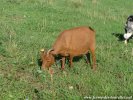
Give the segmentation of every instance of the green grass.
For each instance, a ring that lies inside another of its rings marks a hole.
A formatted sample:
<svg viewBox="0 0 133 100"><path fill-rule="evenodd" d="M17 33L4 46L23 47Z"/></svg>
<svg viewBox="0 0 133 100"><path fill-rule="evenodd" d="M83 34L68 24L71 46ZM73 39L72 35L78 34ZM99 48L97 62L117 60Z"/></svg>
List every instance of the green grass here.
<svg viewBox="0 0 133 100"><path fill-rule="evenodd" d="M117 37L113 36L112 33L123 33L124 29L123 28L127 17L132 14L133 4L132 0L98 0L94 3L90 0L1 0L0 3L0 88L0 100L52 100L79 100L84 99L85 96L132 96L133 92L133 59L132 50L133 40L129 41L128 45L126 47L123 41L118 41ZM86 64L84 58L80 59L78 62L74 62L74 66L70 69L66 63L65 72L63 72L53 64L52 68L54 69L53 81L51 81L49 73L45 71L40 70L37 61L39 58L39 50L42 48L50 49L54 41L61 31L77 26L89 26L93 27L96 31L96 39L97 43L96 50L97 64L98 64L96 73L95 71L94 73L90 66Z"/></svg>

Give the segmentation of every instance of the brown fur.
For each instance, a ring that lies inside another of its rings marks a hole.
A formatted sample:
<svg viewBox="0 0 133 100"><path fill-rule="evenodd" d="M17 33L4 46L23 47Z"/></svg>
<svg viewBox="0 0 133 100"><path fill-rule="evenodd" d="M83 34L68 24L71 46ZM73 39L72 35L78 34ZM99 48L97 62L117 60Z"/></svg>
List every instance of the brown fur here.
<svg viewBox="0 0 133 100"><path fill-rule="evenodd" d="M43 63L42 66L47 68L51 66L54 62L54 56L56 55L60 55L62 56L62 60L61 64L62 62L61 68L64 69L65 65L65 57L69 56L70 57L69 62L70 60L70 66L72 66L72 63L73 57L83 55L88 53L89 51L92 55L93 67L94 71L96 69L96 65L95 48L95 31L90 27L78 27L76 28L75 28L68 30L63 31L58 37L55 42L51 50L48 51L50 52L44 53L43 54L42 59ZM48 66L47 66L48 60L47 60L49 57L49 62Z"/></svg>

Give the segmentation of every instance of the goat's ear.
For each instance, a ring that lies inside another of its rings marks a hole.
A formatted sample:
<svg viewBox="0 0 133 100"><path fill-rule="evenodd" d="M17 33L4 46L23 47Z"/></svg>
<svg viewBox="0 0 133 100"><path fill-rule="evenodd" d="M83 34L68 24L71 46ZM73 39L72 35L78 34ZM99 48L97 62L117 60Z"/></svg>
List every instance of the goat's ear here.
<svg viewBox="0 0 133 100"><path fill-rule="evenodd" d="M41 53L45 53L43 52L46 50L42 49L40 51Z"/></svg>
<svg viewBox="0 0 133 100"><path fill-rule="evenodd" d="M45 49L41 49L40 52L41 55L47 54L46 53Z"/></svg>

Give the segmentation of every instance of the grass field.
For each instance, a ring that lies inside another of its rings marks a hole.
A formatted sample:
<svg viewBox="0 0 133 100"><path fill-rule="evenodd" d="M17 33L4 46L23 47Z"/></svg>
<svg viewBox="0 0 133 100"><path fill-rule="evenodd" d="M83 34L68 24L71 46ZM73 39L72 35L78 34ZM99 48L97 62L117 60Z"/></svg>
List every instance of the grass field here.
<svg viewBox="0 0 133 100"><path fill-rule="evenodd" d="M0 0L0 100L82 100L88 97L109 96L122 96L131 97L133 94L133 56L132 52L133 44L133 40L129 41L128 45L126 46L123 41L118 41L118 37L117 37L111 33L117 33L124 34L124 25L128 16L133 14L133 0ZM69 68L67 63L63 72L57 67L54 64L52 67L54 72L52 81L50 74L46 71L40 70L40 66L38 64L39 54L39 50L42 48L50 49L58 34L62 31L77 26L90 26L96 30L96 47L97 67L97 71L94 73L90 66L85 63L84 57L75 62L73 68Z"/></svg>

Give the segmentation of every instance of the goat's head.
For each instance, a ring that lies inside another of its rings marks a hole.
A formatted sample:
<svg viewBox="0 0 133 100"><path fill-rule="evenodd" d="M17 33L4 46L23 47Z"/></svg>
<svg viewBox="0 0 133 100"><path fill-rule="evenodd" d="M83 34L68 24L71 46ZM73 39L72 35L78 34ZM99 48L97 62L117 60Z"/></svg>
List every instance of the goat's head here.
<svg viewBox="0 0 133 100"><path fill-rule="evenodd" d="M51 49L47 51L46 51L43 49L41 49L41 54L42 68L45 69L43 70L48 69L50 68L53 63L54 65L55 60L53 55L52 55L51 51L53 51L53 49Z"/></svg>

